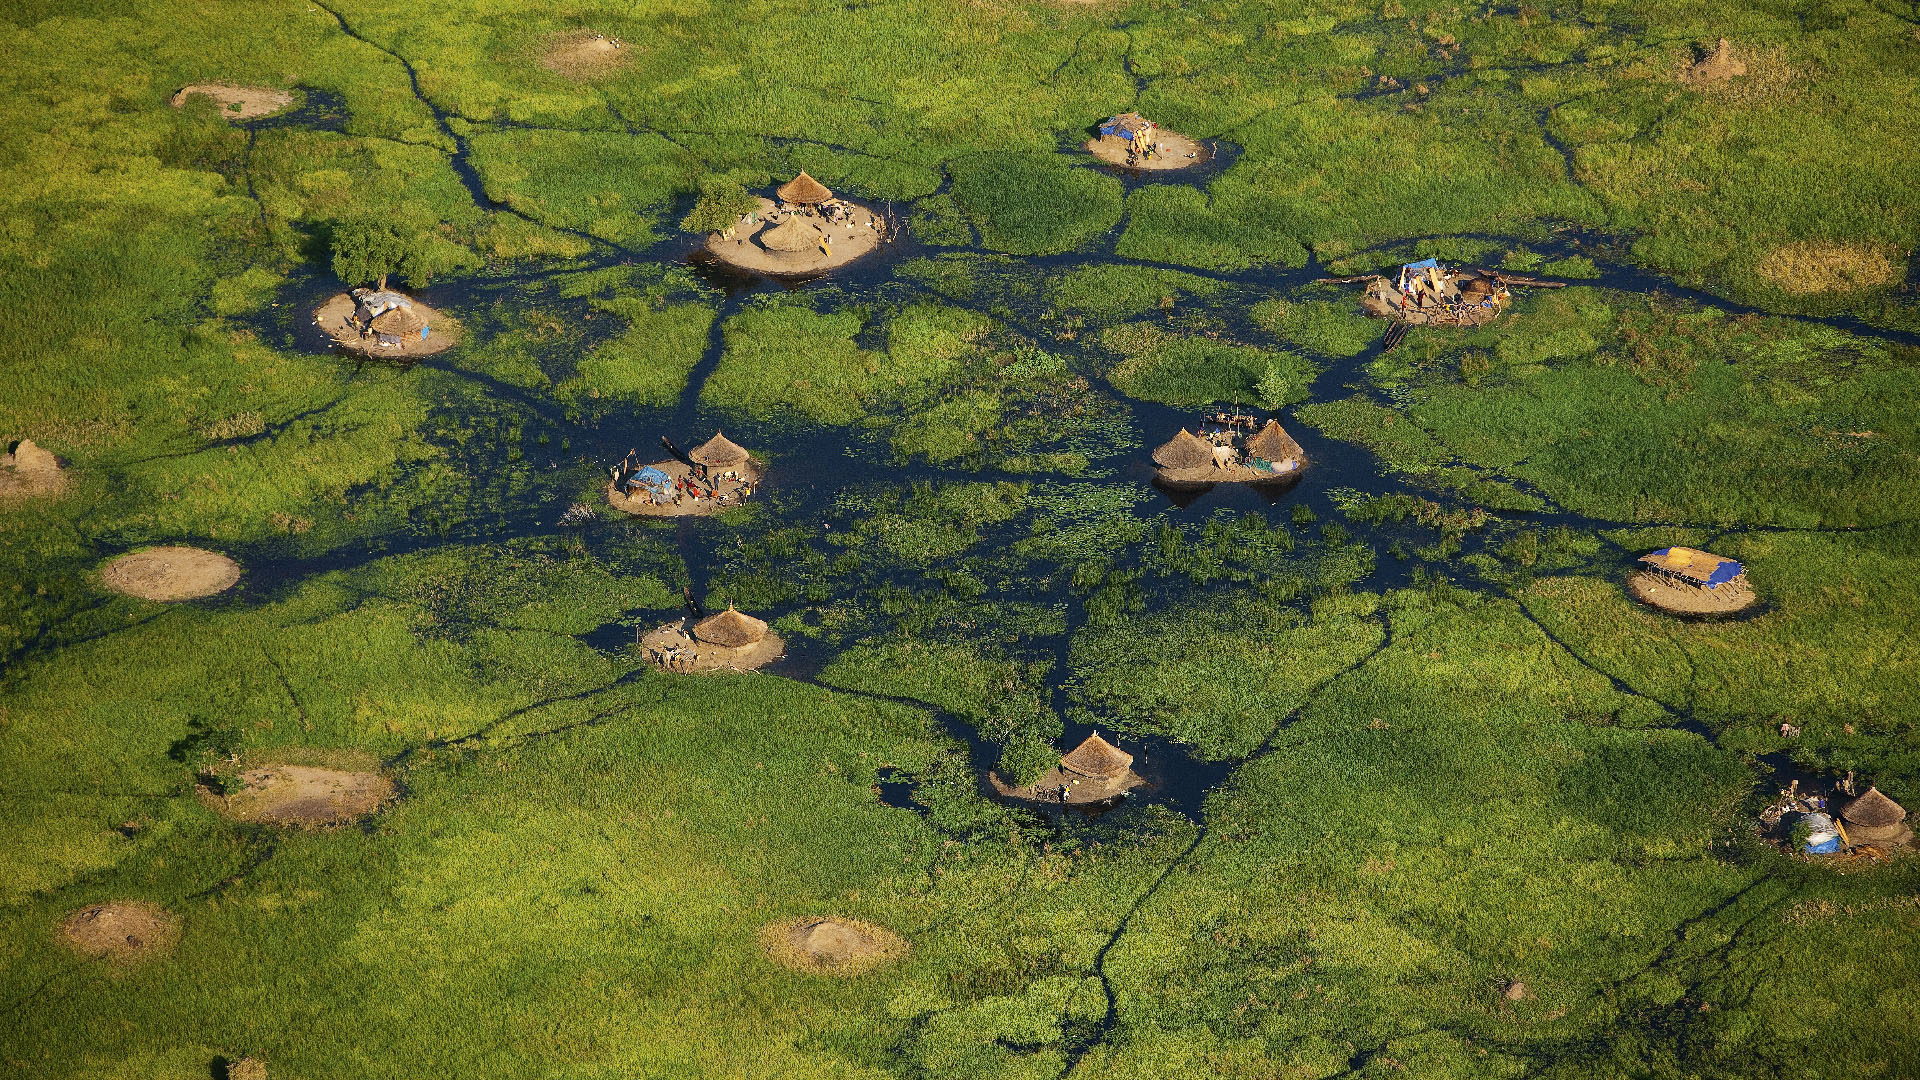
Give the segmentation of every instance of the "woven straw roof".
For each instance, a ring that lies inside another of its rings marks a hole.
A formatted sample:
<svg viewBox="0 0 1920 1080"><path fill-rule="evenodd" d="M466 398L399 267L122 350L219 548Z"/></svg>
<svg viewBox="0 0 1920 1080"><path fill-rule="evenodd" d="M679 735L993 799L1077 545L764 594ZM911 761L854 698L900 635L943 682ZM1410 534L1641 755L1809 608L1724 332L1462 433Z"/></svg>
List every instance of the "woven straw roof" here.
<svg viewBox="0 0 1920 1080"><path fill-rule="evenodd" d="M688 456L695 462L702 465L724 468L745 463L749 458L749 452L717 432L714 437L691 451Z"/></svg>
<svg viewBox="0 0 1920 1080"><path fill-rule="evenodd" d="M1097 732L1092 734L1076 748L1062 758L1061 767L1067 771L1091 778L1102 779L1114 779L1129 770L1133 762L1133 756L1118 749L1100 737Z"/></svg>
<svg viewBox="0 0 1920 1080"><path fill-rule="evenodd" d="M764 638L769 626L763 621L739 612L730 605L726 610L702 620L693 627L692 634L698 640L712 644L735 648L753 644Z"/></svg>
<svg viewBox="0 0 1920 1080"><path fill-rule="evenodd" d="M778 196L785 201L797 204L813 204L823 202L833 197L833 193L803 170L791 181L777 189Z"/></svg>
<svg viewBox="0 0 1920 1080"><path fill-rule="evenodd" d="M410 307L401 307L386 311L372 319L370 324L373 329L379 332L400 335L415 334L428 325L427 321Z"/></svg>
<svg viewBox="0 0 1920 1080"><path fill-rule="evenodd" d="M1899 824L1906 816L1906 811L1896 802L1878 791L1877 787L1870 787L1868 791L1840 809L1840 816L1849 823L1870 827L1885 827Z"/></svg>
<svg viewBox="0 0 1920 1080"><path fill-rule="evenodd" d="M1276 463L1288 460L1304 461L1304 450L1281 426L1276 420L1270 419L1262 429L1247 438L1244 449L1250 454Z"/></svg>
<svg viewBox="0 0 1920 1080"><path fill-rule="evenodd" d="M1170 469L1184 469L1197 468L1213 464L1214 458L1211 445L1183 428L1178 434L1154 451L1151 459L1160 467Z"/></svg>
<svg viewBox="0 0 1920 1080"><path fill-rule="evenodd" d="M795 217L762 233L759 238L762 245L770 251L789 252L807 251L820 243L820 234L814 229L802 223L801 219Z"/></svg>

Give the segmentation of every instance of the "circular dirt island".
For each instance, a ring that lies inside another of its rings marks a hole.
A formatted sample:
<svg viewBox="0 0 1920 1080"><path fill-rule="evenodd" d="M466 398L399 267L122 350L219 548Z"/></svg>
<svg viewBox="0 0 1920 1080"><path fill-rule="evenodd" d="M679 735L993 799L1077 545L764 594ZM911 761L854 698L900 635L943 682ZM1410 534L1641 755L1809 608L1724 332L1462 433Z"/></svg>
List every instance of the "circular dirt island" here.
<svg viewBox="0 0 1920 1080"><path fill-rule="evenodd" d="M766 623L730 608L701 620L689 629L684 618L659 627L641 637L640 646L646 660L665 671L681 673L697 673L719 671L753 671L784 655L784 640L769 630Z"/></svg>
<svg viewBox="0 0 1920 1080"><path fill-rule="evenodd" d="M606 490L609 504L622 512L638 516L663 517L710 516L743 505L766 473L764 464L753 460L725 469L709 469L705 480L700 480L686 464L675 459L647 466L667 476L668 484L664 501L657 501L651 490L641 484L622 492L620 480L612 481Z"/></svg>
<svg viewBox="0 0 1920 1080"><path fill-rule="evenodd" d="M731 230L709 235L704 249L715 260L733 268L774 277L800 277L814 275L845 266L877 250L885 238L885 222L869 208L843 199L820 211L810 206L784 209L770 199L761 197L755 210L743 216Z"/></svg>
<svg viewBox="0 0 1920 1080"><path fill-rule="evenodd" d="M11 453L0 455L0 505L19 500L56 494L65 489L66 477L54 455L38 446L30 439L22 439Z"/></svg>
<svg viewBox="0 0 1920 1080"><path fill-rule="evenodd" d="M397 788L387 776L371 769L363 771L290 764L264 763L245 768L237 776L241 789L231 795L215 795L203 785L201 795L222 815L237 821L259 824L314 827L344 824L375 811L394 797Z"/></svg>
<svg viewBox="0 0 1920 1080"><path fill-rule="evenodd" d="M1746 581L1729 582L1710 589L1679 583L1664 575L1650 570L1636 570L1627 577L1626 588L1635 599L1652 607L1671 614L1708 617L1730 615L1750 609L1758 602L1758 595Z"/></svg>
<svg viewBox="0 0 1920 1080"><path fill-rule="evenodd" d="M1101 162L1136 172L1158 172L1182 170L1206 163L1214 156L1210 147L1184 135L1163 129L1158 129L1156 152L1150 155L1135 155L1129 160L1130 141L1111 136L1089 139L1084 148Z"/></svg>
<svg viewBox="0 0 1920 1080"><path fill-rule="evenodd" d="M58 926L58 935L63 942L90 959L108 959L125 964L165 954L179 937L179 919L157 905L143 901L114 901L85 907L68 915Z"/></svg>
<svg viewBox="0 0 1920 1080"><path fill-rule="evenodd" d="M540 65L553 73L569 78L583 80L606 76L626 66L634 52L633 47L622 40L591 30L579 29L559 33L548 38L540 58Z"/></svg>
<svg viewBox="0 0 1920 1080"><path fill-rule="evenodd" d="M273 88L239 86L217 83L186 85L171 98L171 106L177 109L184 107L191 97L202 96L211 99L218 105L222 116L229 120L249 120L279 112L293 105L296 98L292 92Z"/></svg>
<svg viewBox="0 0 1920 1080"><path fill-rule="evenodd" d="M781 920L765 925L760 932L760 942L768 957L784 967L811 974L847 977L862 974L904 957L910 949L904 939L880 926L860 920L831 917L804 916Z"/></svg>
<svg viewBox="0 0 1920 1080"><path fill-rule="evenodd" d="M194 599L215 595L232 587L240 578L240 566L225 555L199 548L180 546L150 548L121 556L108 563L101 572L104 585L115 591L143 599L166 602Z"/></svg>
<svg viewBox="0 0 1920 1080"><path fill-rule="evenodd" d="M389 311L373 318L365 333L355 320L358 305L352 294L342 293L332 297L314 311L315 324L342 349L373 358L408 359L432 355L453 347L461 340L460 326L454 320L419 301L411 301L411 312ZM424 339L419 331L423 325L428 329Z"/></svg>
<svg viewBox="0 0 1920 1080"><path fill-rule="evenodd" d="M1257 485L1286 485L1298 480L1308 461L1304 449L1272 418L1258 431L1250 430L1251 417L1228 418L1222 413L1211 426L1202 424L1200 436L1183 429L1153 452L1152 460L1156 467L1155 482L1165 487L1177 489L1207 488L1217 483L1245 483Z"/></svg>

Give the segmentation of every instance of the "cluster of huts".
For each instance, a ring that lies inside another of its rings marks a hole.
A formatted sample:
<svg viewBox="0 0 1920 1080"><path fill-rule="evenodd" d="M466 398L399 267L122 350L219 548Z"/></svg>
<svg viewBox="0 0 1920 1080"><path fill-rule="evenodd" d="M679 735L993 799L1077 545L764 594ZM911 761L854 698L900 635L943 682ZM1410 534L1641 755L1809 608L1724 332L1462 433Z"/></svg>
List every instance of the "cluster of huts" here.
<svg viewBox="0 0 1920 1080"><path fill-rule="evenodd" d="M355 303L351 323L378 347L398 348L414 341L425 342L431 335L430 321L425 312L418 309L412 299L395 291L364 288L350 290Z"/></svg>
<svg viewBox="0 0 1920 1080"><path fill-rule="evenodd" d="M878 248L886 235L886 222L869 208L837 196L804 171L774 191L778 201L762 198L732 226L709 237L705 248L712 257L737 268L773 275L797 276L817 273L843 265Z"/></svg>
<svg viewBox="0 0 1920 1080"><path fill-rule="evenodd" d="M1222 414L1200 425L1197 434L1184 428L1152 453L1157 482L1168 487L1193 487L1224 483L1276 484L1297 478L1307 461L1304 450L1273 418L1254 431L1251 417L1237 414Z"/></svg>
<svg viewBox="0 0 1920 1080"><path fill-rule="evenodd" d="M627 513L654 516L679 516L709 514L744 504L764 475L764 467L745 449L721 433L683 455L669 440L662 439L672 458L646 464L631 449L621 463L612 469L607 498L612 506Z"/></svg>
<svg viewBox="0 0 1920 1080"><path fill-rule="evenodd" d="M990 782L996 793L1011 800L1045 807L1068 806L1091 810L1100 810L1116 805L1130 792L1145 785L1147 781L1133 770L1134 758L1094 732L1060 759L1060 763L1029 785L1015 786L996 774L989 775Z"/></svg>

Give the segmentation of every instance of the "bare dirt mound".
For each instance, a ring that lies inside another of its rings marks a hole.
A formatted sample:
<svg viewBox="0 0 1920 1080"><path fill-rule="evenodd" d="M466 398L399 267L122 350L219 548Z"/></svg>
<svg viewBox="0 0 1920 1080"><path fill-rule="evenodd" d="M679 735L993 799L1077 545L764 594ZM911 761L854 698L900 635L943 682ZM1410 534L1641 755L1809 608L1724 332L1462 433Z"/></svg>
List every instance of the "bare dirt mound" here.
<svg viewBox="0 0 1920 1080"><path fill-rule="evenodd" d="M1130 164L1127 159L1127 141L1114 137L1094 138L1085 143L1085 149L1102 162L1138 172L1170 171L1184 169L1205 163L1213 157L1211 149L1198 141L1175 132L1160 129L1157 137L1159 148L1151 158L1137 158Z"/></svg>
<svg viewBox="0 0 1920 1080"><path fill-rule="evenodd" d="M1793 295L1812 295L1863 290L1897 283L1902 273L1890 247L1868 243L1845 243L1825 241L1806 241L1779 246L1770 251L1756 267L1760 276L1771 284Z"/></svg>
<svg viewBox="0 0 1920 1080"><path fill-rule="evenodd" d="M781 210L774 201L761 197L757 209L725 233L709 234L705 251L717 261L736 268L776 277L803 277L819 274L848 264L877 250L886 238L886 223L868 207L845 200L846 212L842 221L830 221L818 215Z"/></svg>
<svg viewBox="0 0 1920 1080"><path fill-rule="evenodd" d="M0 503L39 496L55 494L64 489L66 477L54 455L38 446L30 439L22 439L11 453L0 455Z"/></svg>
<svg viewBox="0 0 1920 1080"><path fill-rule="evenodd" d="M1641 570L1628 575L1626 586L1628 591L1635 599L1666 612L1683 615L1710 616L1735 614L1751 607L1759 600L1754 590L1743 582L1730 582L1711 589L1692 587L1673 583L1662 575L1651 571Z"/></svg>
<svg viewBox="0 0 1920 1080"><path fill-rule="evenodd" d="M423 339L415 333L404 335L397 344L381 344L377 336L362 333L352 322L356 304L351 294L341 293L332 297L314 311L315 324L343 349L370 357L404 359L436 354L457 345L462 337L459 323L416 299L412 302L412 310L428 324L428 335Z"/></svg>
<svg viewBox="0 0 1920 1080"><path fill-rule="evenodd" d="M681 673L703 673L723 671L753 671L784 655L784 640L770 631L758 640L739 646L728 646L700 640L688 632L684 619L659 627L641 636L640 647L647 660L663 670Z"/></svg>
<svg viewBox="0 0 1920 1080"><path fill-rule="evenodd" d="M1747 74L1749 67L1741 55L1735 52L1728 39L1721 37L1713 48L1702 51L1687 68L1683 75L1685 81L1705 85L1718 84Z"/></svg>
<svg viewBox="0 0 1920 1080"><path fill-rule="evenodd" d="M177 92L171 100L171 105L176 109L184 106L192 96L207 96L219 105L222 116L230 120L247 120L275 113L293 105L296 96L290 91L261 87L249 87L215 83L189 85Z"/></svg>
<svg viewBox="0 0 1920 1080"><path fill-rule="evenodd" d="M806 916L781 920L766 925L759 933L762 947L770 958L783 966L806 973L847 977L864 973L904 957L910 948L903 939L882 927L860 920L831 917Z"/></svg>
<svg viewBox="0 0 1920 1080"><path fill-rule="evenodd" d="M232 587L240 578L240 568L233 560L215 552L185 546L169 546L146 549L116 558L103 569L102 578L107 587L124 594L155 601L177 601L211 596Z"/></svg>
<svg viewBox="0 0 1920 1080"><path fill-rule="evenodd" d="M674 493L668 502L656 502L645 487L636 487L632 492L624 492L611 482L607 489L608 504L614 508L632 515L658 517L711 516L744 505L764 476L764 464L754 459L728 470L710 470L706 480L699 480L686 464L677 460L652 463L651 467L666 473L674 485Z"/></svg>
<svg viewBox="0 0 1920 1080"><path fill-rule="evenodd" d="M264 763L245 768L236 776L242 787L234 794L219 797L202 788L203 796L223 815L242 822L292 826L326 826L346 823L376 810L393 798L397 790L391 780L376 770L357 771L306 765Z"/></svg>
<svg viewBox="0 0 1920 1080"><path fill-rule="evenodd" d="M128 963L148 959L167 952L178 938L179 919L157 905L142 901L115 901L85 907L68 915L58 926L58 934L63 941L86 957Z"/></svg>
<svg viewBox="0 0 1920 1080"><path fill-rule="evenodd" d="M576 30L562 33L549 38L540 58L541 65L556 74L575 79L598 78L612 73L629 64L635 47L619 39L589 30Z"/></svg>

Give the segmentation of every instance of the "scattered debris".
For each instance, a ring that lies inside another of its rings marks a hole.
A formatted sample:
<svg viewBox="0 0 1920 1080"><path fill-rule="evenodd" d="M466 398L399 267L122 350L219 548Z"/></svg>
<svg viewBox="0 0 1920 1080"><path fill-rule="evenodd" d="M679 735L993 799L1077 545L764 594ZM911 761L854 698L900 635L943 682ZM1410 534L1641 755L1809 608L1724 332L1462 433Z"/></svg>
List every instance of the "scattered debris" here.
<svg viewBox="0 0 1920 1080"><path fill-rule="evenodd" d="M632 515L666 517L711 515L745 504L766 475L766 466L721 432L691 452L683 453L667 437L660 440L672 458L644 465L636 451L630 450L619 466L613 467L607 492L610 506Z"/></svg>
<svg viewBox="0 0 1920 1080"><path fill-rule="evenodd" d="M1208 147L1186 136L1164 129L1134 111L1109 117L1096 126L1097 136L1085 143L1085 148L1098 159L1108 164L1136 171L1165 171L1189 168L1211 159L1212 153Z"/></svg>
<svg viewBox="0 0 1920 1080"><path fill-rule="evenodd" d="M558 520L557 524L561 526L576 527L591 523L597 516L591 507L583 503L575 502L568 507Z"/></svg>
<svg viewBox="0 0 1920 1080"><path fill-rule="evenodd" d="M1512 285L1557 289L1565 284L1496 271L1466 268L1446 268L1431 258L1404 265L1392 280L1382 273L1318 279L1322 284L1368 283L1368 288L1360 303L1368 315L1410 325L1444 325L1478 327L1494 320L1510 302Z"/></svg>
<svg viewBox="0 0 1920 1080"><path fill-rule="evenodd" d="M784 655L784 641L771 631L764 621L741 613L730 605L726 610L701 620L689 629L684 618L657 628L639 639L645 659L664 670L682 673L694 673L724 670L749 671L757 669Z"/></svg>
<svg viewBox="0 0 1920 1080"><path fill-rule="evenodd" d="M705 250L711 257L727 265L776 277L812 275L843 266L876 250L893 233L892 224L867 207L835 196L833 192L803 171L775 191L779 202L761 197L755 209L743 214L733 227L708 237Z"/></svg>
<svg viewBox="0 0 1920 1080"><path fill-rule="evenodd" d="M592 79L612 74L627 65L636 49L620 39L593 30L579 29L560 33L549 38L540 59L541 65L556 74L573 79Z"/></svg>

